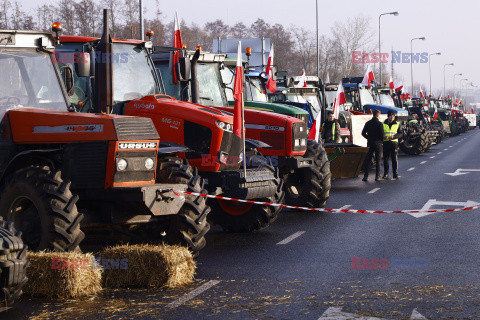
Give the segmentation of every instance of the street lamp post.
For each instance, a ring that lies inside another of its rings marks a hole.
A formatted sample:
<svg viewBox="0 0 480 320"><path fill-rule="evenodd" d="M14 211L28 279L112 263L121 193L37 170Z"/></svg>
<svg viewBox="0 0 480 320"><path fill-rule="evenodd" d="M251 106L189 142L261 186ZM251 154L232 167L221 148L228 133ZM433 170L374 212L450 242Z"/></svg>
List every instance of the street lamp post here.
<svg viewBox="0 0 480 320"><path fill-rule="evenodd" d="M320 78L319 65L319 43L318 26L318 0L316 0L316 46L317 64L316 62L317 70L317 77Z"/></svg>
<svg viewBox="0 0 480 320"><path fill-rule="evenodd" d="M411 93L413 96L414 92L413 73L413 60L412 62L413 54L413 41L416 40L426 40L426 38L424 37L417 37L419 38L415 38L411 39L411 54L410 58L411 64Z"/></svg>
<svg viewBox="0 0 480 320"><path fill-rule="evenodd" d="M466 79L461 79L460 82L460 93L461 97L459 98L462 98L462 81L468 81L468 78L464 78Z"/></svg>
<svg viewBox="0 0 480 320"><path fill-rule="evenodd" d="M445 64L444 67L444 98L446 94L446 90L445 77L445 67L448 66L454 66L454 63L448 63L450 64Z"/></svg>
<svg viewBox="0 0 480 320"><path fill-rule="evenodd" d="M459 74L454 74L453 79L453 90L455 93L455 78L457 75L462 76L462 73L457 73Z"/></svg>
<svg viewBox="0 0 480 320"><path fill-rule="evenodd" d="M430 85L430 96L432 93L431 78L431 65L430 61L431 59L430 57L433 55L441 55L441 53L439 52L431 54L429 56L429 71Z"/></svg>
<svg viewBox="0 0 480 320"><path fill-rule="evenodd" d="M380 85L382 85L382 70L381 53L381 30L380 26L381 17L384 15L392 15L397 16L400 14L396 11L394 12L384 13L379 15L379 71Z"/></svg>

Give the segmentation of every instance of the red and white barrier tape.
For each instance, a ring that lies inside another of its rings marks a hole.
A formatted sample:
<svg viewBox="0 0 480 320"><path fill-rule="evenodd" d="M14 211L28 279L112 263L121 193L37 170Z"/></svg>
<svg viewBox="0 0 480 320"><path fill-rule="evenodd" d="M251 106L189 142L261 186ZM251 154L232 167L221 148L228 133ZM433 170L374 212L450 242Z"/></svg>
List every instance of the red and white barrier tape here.
<svg viewBox="0 0 480 320"><path fill-rule="evenodd" d="M396 210L392 211L366 210L337 209L321 208L314 208L291 206L275 203L254 201L212 195L197 193L186 191L176 191L172 191L178 196L183 197L181 193L185 194L217 199L253 204L264 205L286 208L309 211L325 212L336 213L351 213L374 214L397 213L434 213L451 212L455 212L473 210L480 209L480 206L475 206L462 208L452 209L421 210Z"/></svg>

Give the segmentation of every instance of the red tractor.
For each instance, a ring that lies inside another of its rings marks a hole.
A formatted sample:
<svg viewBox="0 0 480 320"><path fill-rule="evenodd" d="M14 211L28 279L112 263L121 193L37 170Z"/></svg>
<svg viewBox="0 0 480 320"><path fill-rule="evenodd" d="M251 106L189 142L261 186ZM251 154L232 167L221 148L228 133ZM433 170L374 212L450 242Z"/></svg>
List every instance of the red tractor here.
<svg viewBox="0 0 480 320"><path fill-rule="evenodd" d="M271 166L265 165L249 168L245 171L240 168L244 157L241 139L233 134L233 118L231 114L217 109L176 100L163 94L158 77L147 50L151 43L137 40L116 40L111 38L108 32L108 12L104 12L104 32L101 39L87 37L65 36L60 37L61 44L56 49L59 55L80 55L86 59L73 63L75 83L72 95L76 109L83 112L93 112L100 99L106 99L106 104L113 113L147 118L151 119L162 138L163 143L178 151L183 161L173 157L165 157L168 166L179 166L187 163L196 168L203 179L208 193L236 198L278 203L283 200L282 183L277 170ZM267 226L276 219L281 208L264 205L254 205L215 199L209 202L212 207L211 219L226 230L240 232L258 230ZM254 141L247 141L247 148L253 151L257 146ZM200 193L204 183L200 184L188 190ZM185 196L193 202L203 201L197 196Z"/></svg>

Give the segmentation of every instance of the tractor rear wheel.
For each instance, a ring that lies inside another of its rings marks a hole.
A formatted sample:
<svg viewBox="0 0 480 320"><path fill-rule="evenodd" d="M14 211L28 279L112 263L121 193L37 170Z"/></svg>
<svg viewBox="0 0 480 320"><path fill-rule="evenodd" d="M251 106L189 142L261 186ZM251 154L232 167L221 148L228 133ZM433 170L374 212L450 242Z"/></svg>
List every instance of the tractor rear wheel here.
<svg viewBox="0 0 480 320"><path fill-rule="evenodd" d="M284 174L285 204L295 206L305 206L313 208L324 207L329 197L329 193L331 188L331 182L330 163L328 160L327 154L321 143L316 142L312 140L308 140L305 157L314 159L313 165L309 167L296 169L293 173Z"/></svg>
<svg viewBox="0 0 480 320"><path fill-rule="evenodd" d="M79 244L84 238L84 234L79 227L84 215L79 213L76 206L79 197L70 192L70 182L62 180L60 171L53 172L47 167L30 166L19 170L8 176L0 194L0 213L5 220L13 221L15 225L22 233L22 238L25 244L33 251L49 250L62 252L79 250Z"/></svg>
<svg viewBox="0 0 480 320"><path fill-rule="evenodd" d="M250 232L260 230L267 227L276 220L282 208L277 206L261 205L237 202L219 199L212 199L210 203L212 210L211 218L213 223L218 224L224 230L228 232ZM283 190L283 181L281 180L277 169L269 165L262 166L271 171L275 177L274 183L276 188L276 192L272 197L257 199L253 199L253 201L276 203L282 203L285 194Z"/></svg>
<svg viewBox="0 0 480 320"><path fill-rule="evenodd" d="M169 217L165 240L169 244L177 244L187 246L194 254L206 246L205 234L210 230L210 225L207 220L207 216L211 208L207 205L205 197L185 194L185 200L184 204L178 213ZM158 159L158 171L157 182L162 183L175 183L187 185L187 191L196 193L207 194L207 192L203 187L204 185L203 180L198 174L197 169L190 166L187 161L174 156L167 157Z"/></svg>
<svg viewBox="0 0 480 320"><path fill-rule="evenodd" d="M7 307L22 295L22 286L27 282L26 271L28 263L26 254L27 248L23 243L21 239L21 232L16 230L15 229L12 221L6 222L0 216L0 306L2 306L6 301Z"/></svg>

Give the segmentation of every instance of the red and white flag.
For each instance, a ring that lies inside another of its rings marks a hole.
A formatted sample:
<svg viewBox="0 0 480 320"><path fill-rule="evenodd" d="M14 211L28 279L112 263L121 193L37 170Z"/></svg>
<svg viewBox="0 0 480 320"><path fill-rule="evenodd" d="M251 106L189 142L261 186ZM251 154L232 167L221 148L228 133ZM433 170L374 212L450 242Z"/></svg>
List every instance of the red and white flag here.
<svg viewBox="0 0 480 320"><path fill-rule="evenodd" d="M425 99L425 96L423 92L422 88L420 88L420 97L423 99Z"/></svg>
<svg viewBox="0 0 480 320"><path fill-rule="evenodd" d="M321 117L321 109L317 114L312 126L311 126L309 134L308 139L313 140L314 140L317 142L319 141L320 135Z"/></svg>
<svg viewBox="0 0 480 320"><path fill-rule="evenodd" d="M369 87L371 87L371 82L375 80L374 73L373 73L371 65L369 65L366 72L364 77L362 81L362 84L368 84Z"/></svg>
<svg viewBox="0 0 480 320"><path fill-rule="evenodd" d="M403 84L402 81L398 87L396 87L396 91L402 93L403 89Z"/></svg>
<svg viewBox="0 0 480 320"><path fill-rule="evenodd" d="M474 114L475 112L474 113L474 108L472 106L471 111L471 113Z"/></svg>
<svg viewBox="0 0 480 320"><path fill-rule="evenodd" d="M183 44L181 34L178 18L177 12L175 12L174 21L173 45L174 48L182 49ZM179 83L178 82L178 78L175 67L176 63L179 62L180 53L178 49L170 54L170 62L169 60L170 71L172 75L172 82L175 84Z"/></svg>
<svg viewBox="0 0 480 320"><path fill-rule="evenodd" d="M241 41L239 41L238 45L237 62L235 74L234 87L233 94L235 101L234 105L233 124L233 133L243 140L243 132L244 128L243 113L244 104L243 103L243 73L242 56Z"/></svg>
<svg viewBox="0 0 480 320"><path fill-rule="evenodd" d="M339 112L340 106L346 103L346 98L343 87L343 83L341 81L338 86L334 105L333 110L334 117L335 119L339 119Z"/></svg>
<svg viewBox="0 0 480 320"><path fill-rule="evenodd" d="M301 77L299 82L297 86L297 87L301 88L303 87L307 87L307 83L306 78L305 69L303 69Z"/></svg>
<svg viewBox="0 0 480 320"><path fill-rule="evenodd" d="M270 50L269 56L266 69L266 74L268 78L267 83L267 88L271 93L275 93L277 84L272 78L272 67L274 63L274 48L272 43Z"/></svg>
<svg viewBox="0 0 480 320"><path fill-rule="evenodd" d="M395 90L394 81L393 83L393 79L394 78L390 77L389 88L393 90L394 88Z"/></svg>

